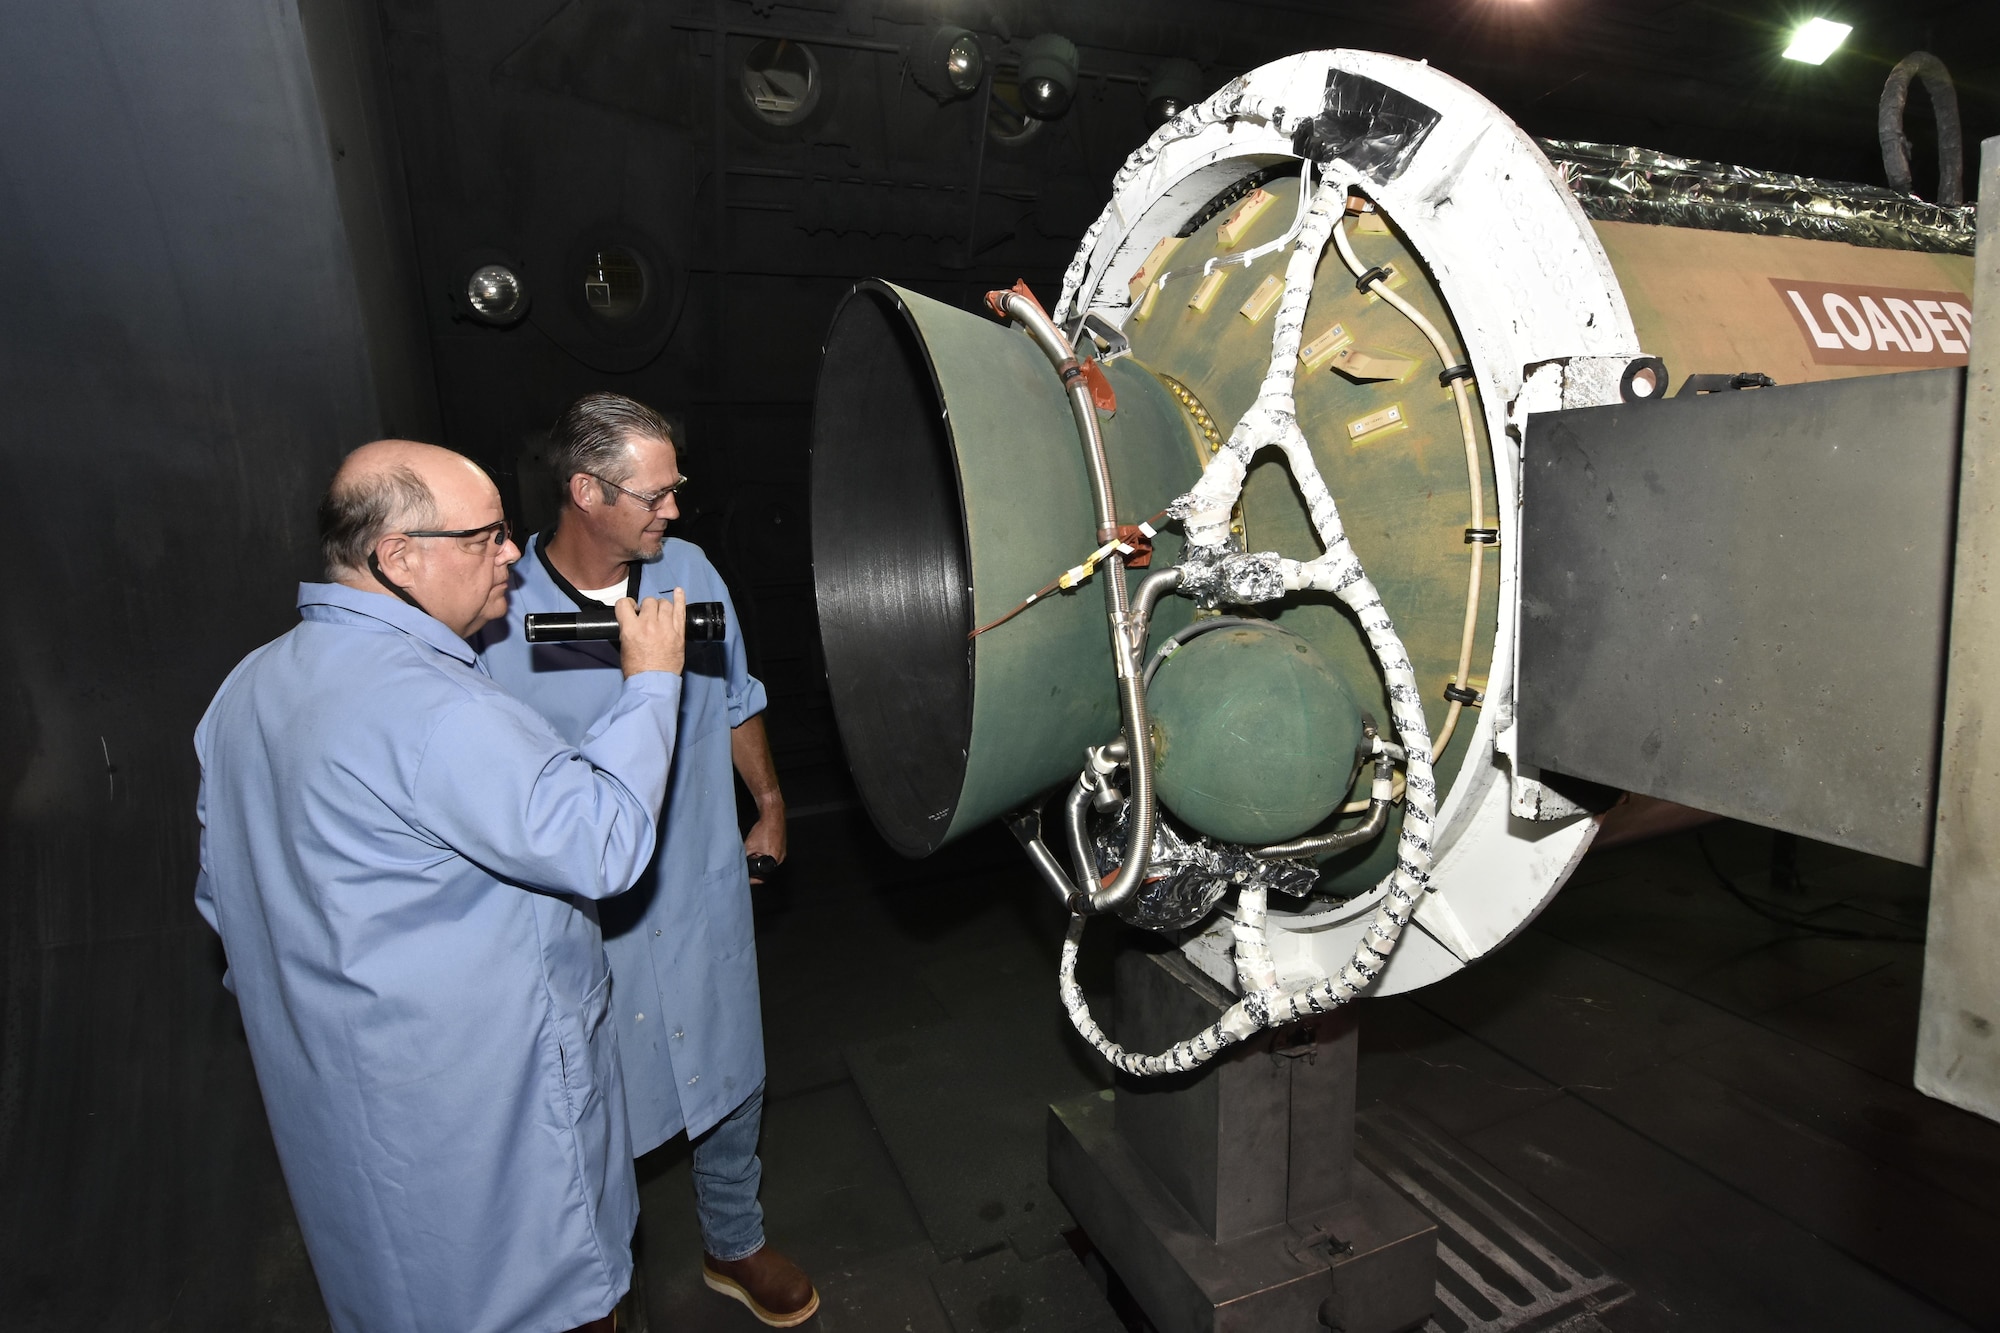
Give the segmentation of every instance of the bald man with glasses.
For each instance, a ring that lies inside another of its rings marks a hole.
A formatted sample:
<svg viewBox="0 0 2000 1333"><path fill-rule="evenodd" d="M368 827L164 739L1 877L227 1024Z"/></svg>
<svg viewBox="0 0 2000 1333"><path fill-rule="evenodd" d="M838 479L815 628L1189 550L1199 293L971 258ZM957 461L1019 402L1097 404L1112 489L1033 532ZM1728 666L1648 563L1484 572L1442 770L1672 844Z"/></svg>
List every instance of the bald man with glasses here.
<svg viewBox="0 0 2000 1333"><path fill-rule="evenodd" d="M506 612L509 567L519 558L491 480L466 458L426 444L381 440L348 456L320 510L327 581L300 585L300 625L247 657L222 685L195 735L201 767L199 911L220 936L278 1153L331 1323L341 1333L610 1333L613 1307L630 1285L637 1192L613 1035L605 1022L611 984L596 905L628 890L652 859L674 751L684 663L684 596L618 602L622 638L615 686L575 742L491 680L465 638Z"/></svg>

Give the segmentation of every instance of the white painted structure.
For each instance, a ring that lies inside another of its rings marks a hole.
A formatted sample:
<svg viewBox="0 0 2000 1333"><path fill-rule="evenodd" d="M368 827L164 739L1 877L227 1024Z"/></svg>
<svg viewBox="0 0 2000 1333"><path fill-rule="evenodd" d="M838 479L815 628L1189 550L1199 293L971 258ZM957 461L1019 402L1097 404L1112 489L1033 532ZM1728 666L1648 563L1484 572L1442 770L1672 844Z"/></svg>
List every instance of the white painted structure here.
<svg viewBox="0 0 2000 1333"><path fill-rule="evenodd" d="M1500 608L1484 707L1477 711L1470 756L1437 808L1431 883L1410 929L1403 931L1372 993L1395 994L1441 979L1513 937L1551 899L1588 847L1596 823L1519 768L1514 744L1520 444L1527 413L1616 402L1623 368L1641 352L1618 280L1584 213L1533 141L1478 92L1425 64L1377 53L1337 50L1293 55L1248 73L1162 126L1119 170L1111 198L1068 270L1055 318L1064 324L1085 311L1120 326L1132 308L1127 281L1154 247L1219 190L1259 167L1295 157L1294 132L1321 109L1331 70L1364 76L1436 111L1439 119L1400 173L1378 182L1336 160L1326 174L1351 179L1392 217L1433 274L1475 371L1488 438L1494 441L1500 547ZM1384 896L1381 888L1335 907L1269 914L1267 932L1280 990L1293 991L1337 975L1349 964ZM1225 985L1237 985L1232 919L1225 916L1186 948L1191 959ZM1319 552L1283 553L1305 561Z"/></svg>

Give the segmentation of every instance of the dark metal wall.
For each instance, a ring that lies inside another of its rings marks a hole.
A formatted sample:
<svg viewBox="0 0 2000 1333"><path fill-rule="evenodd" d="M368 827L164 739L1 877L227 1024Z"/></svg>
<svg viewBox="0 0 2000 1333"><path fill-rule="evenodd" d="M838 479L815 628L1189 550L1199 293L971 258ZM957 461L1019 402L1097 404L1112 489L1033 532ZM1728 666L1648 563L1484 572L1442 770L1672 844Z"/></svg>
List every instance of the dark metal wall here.
<svg viewBox="0 0 2000 1333"><path fill-rule="evenodd" d="M191 905L196 860L194 725L211 694L240 655L290 626L295 579L313 573L312 505L340 453L385 430L431 434L436 420L426 341L408 300L407 226L382 182L399 178L390 126L378 115L379 39L370 12L273 0L184 0L172 5L74 1L0 7L0 473L13 559L0 601L0 1043L0 1324L12 1330L324 1328L276 1163L232 1000L220 989L220 952Z"/></svg>
<svg viewBox="0 0 2000 1333"><path fill-rule="evenodd" d="M535 493L522 448L576 392L618 386L686 420L696 536L732 578L774 701L772 726L795 805L839 799L845 790L813 637L804 496L807 427L821 332L850 279L878 272L961 306L1020 276L1049 293L1120 160L1144 137L1142 81L1162 56L1198 61L1210 82L1302 47L1348 44L1428 58L1483 90L1534 133L1621 140L1776 169L1875 179L1873 99L1889 63L1916 44L1942 51L1966 87L1968 142L2000 130L1992 95L1997 7L1974 0L1855 0L1881 20L1861 57L1817 74L1775 68L1768 51L1784 0L1712 9L1642 0L1527 5L1428 0L1371 9L1306 0L1071 0L176 0L68 0L0 7L0 494L9 502L15 570L0 595L0 1239L0 1326L23 1330L312 1328L322 1325L213 943L193 913L192 726L230 664L292 622L292 580L313 570L308 535L315 494L341 451L379 432L443 439L492 463L528 513ZM1020 38L1058 30L1083 47L1077 107L1021 149L985 148L969 105L939 106L907 82L901 47L938 18L974 27L1001 64ZM802 35L818 52L829 88L821 110L780 134L745 115L734 58L768 33ZM593 327L573 276L584 246L628 243L657 257L660 303L622 332ZM514 258L536 292L532 319L506 332L464 322L451 297L474 253Z"/></svg>
<svg viewBox="0 0 2000 1333"><path fill-rule="evenodd" d="M985 151L974 101L941 106L908 81L899 43L918 28L858 4L794 13L730 2L664 5L613 0L494 0L475 4L393 0L383 8L445 414L446 440L512 481L512 498L531 528L547 511L529 455L564 404L589 389L612 388L654 404L684 425L683 535L704 547L732 586L757 672L771 693L769 724L778 763L795 811L850 798L817 646L807 526L807 434L820 345L835 305L854 279L881 272L960 307L1021 276L1049 295L1118 164L1146 133L1136 70L1088 81L1077 110L1022 149ZM765 34L796 32L809 29L823 87L817 110L791 129L761 124L740 89L741 60ZM607 243L638 252L650 269L649 307L624 325L595 317L583 299L584 266ZM518 268L534 302L524 322L500 330L472 321L455 297L471 269L496 257Z"/></svg>

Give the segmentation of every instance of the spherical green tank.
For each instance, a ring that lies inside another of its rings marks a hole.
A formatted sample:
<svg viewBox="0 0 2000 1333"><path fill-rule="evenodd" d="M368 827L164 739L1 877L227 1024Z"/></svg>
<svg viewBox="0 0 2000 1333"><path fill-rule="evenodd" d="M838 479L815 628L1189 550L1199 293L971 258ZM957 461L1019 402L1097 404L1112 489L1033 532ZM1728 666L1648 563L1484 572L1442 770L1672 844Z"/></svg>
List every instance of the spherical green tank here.
<svg viewBox="0 0 2000 1333"><path fill-rule="evenodd" d="M1198 831L1234 843L1256 845L1290 840L1314 828L1329 816L1345 797L1361 735L1362 709L1323 656L1305 639L1272 623L1248 622L1210 630L1181 645L1161 666L1148 689L1157 793L1169 810Z"/></svg>

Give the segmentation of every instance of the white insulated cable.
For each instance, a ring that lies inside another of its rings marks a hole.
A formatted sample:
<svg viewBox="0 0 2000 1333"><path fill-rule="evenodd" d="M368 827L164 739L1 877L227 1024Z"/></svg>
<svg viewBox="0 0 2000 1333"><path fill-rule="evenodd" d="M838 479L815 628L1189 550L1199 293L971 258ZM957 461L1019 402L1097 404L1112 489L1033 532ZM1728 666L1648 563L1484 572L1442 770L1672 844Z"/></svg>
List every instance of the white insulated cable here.
<svg viewBox="0 0 2000 1333"><path fill-rule="evenodd" d="M1350 962L1339 973L1299 990L1281 993L1267 964L1264 890L1247 886L1239 896L1235 943L1239 980L1245 995L1214 1024L1159 1055L1135 1055L1110 1040L1097 1026L1074 976L1084 917L1074 917L1062 950L1059 993L1075 1027L1115 1068L1138 1075L1186 1071L1260 1029L1331 1009L1359 995L1378 975L1427 889L1437 792L1430 762L1431 744L1414 669L1382 601L1355 553L1295 415L1294 381L1304 318L1320 256L1344 211L1349 184L1329 177L1317 189L1286 270L1286 289L1274 321L1272 361L1257 398L1190 491L1170 508L1183 519L1189 551L1225 552L1229 518L1253 456L1267 445L1283 450L1324 549L1308 563L1263 557L1282 574L1286 589L1314 588L1332 592L1356 614L1386 679L1393 725L1406 753L1405 809L1395 869L1385 878L1383 901Z"/></svg>
<svg viewBox="0 0 2000 1333"><path fill-rule="evenodd" d="M1467 464L1473 529L1485 528L1483 481L1473 416L1465 379L1455 377L1450 384L1455 400ZM1484 543L1472 541L1467 598L1462 624L1460 650L1454 683L1461 688L1468 688L1483 573ZM1416 325L1435 350L1442 366L1448 369L1455 365L1450 348L1437 328L1421 312L1378 279L1369 284L1369 290ZM1343 224L1336 223L1331 237L1343 262L1358 280L1367 273L1352 249ZM1463 702L1450 699L1446 716L1433 745L1433 754L1441 754L1449 743L1462 714Z"/></svg>

